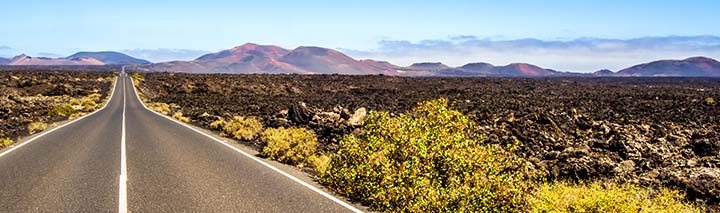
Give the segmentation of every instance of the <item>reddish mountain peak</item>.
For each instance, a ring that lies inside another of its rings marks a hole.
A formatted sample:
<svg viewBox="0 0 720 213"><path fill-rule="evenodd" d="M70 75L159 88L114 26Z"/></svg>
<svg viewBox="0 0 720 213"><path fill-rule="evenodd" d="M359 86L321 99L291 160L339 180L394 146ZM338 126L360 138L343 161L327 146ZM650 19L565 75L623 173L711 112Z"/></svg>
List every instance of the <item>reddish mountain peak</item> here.
<svg viewBox="0 0 720 213"><path fill-rule="evenodd" d="M497 74L504 75L529 76L545 76L554 75L556 72L542 68L538 66L530 64L524 63L513 63L505 66L498 67L499 73Z"/></svg>
<svg viewBox="0 0 720 213"><path fill-rule="evenodd" d="M283 48L277 46L271 45L260 45L253 43L247 43L242 45L231 48L233 49L224 50L219 52L207 54L200 57L195 60L217 60L221 62L231 63L240 61L243 58L248 56L265 57L275 59L280 57L288 53L289 51Z"/></svg>
<svg viewBox="0 0 720 213"><path fill-rule="evenodd" d="M517 69L524 73L534 73L542 70L543 72L544 70L544 69L535 65L524 63L511 63L513 64L509 64L508 67L512 67Z"/></svg>
<svg viewBox="0 0 720 213"><path fill-rule="evenodd" d="M327 61L331 61L339 63L343 63L347 64L352 63L360 63L352 58L338 51L332 49L319 47L309 46L300 46L284 56L283 56L281 60L290 61L312 58L320 59L321 58Z"/></svg>
<svg viewBox="0 0 720 213"><path fill-rule="evenodd" d="M246 43L239 46L237 46L231 49L244 48L254 48L259 46L261 46L255 43L249 42Z"/></svg>
<svg viewBox="0 0 720 213"><path fill-rule="evenodd" d="M318 47L312 46L301 46L291 51L291 53L312 55L321 56L327 56L325 55L331 56L329 55L342 56L347 57L347 56L335 50L334 50L327 48Z"/></svg>
<svg viewBox="0 0 720 213"><path fill-rule="evenodd" d="M290 64L313 73L320 73L329 74L333 73L346 74L374 74L385 73L388 69L383 65L376 63L364 62L358 61L338 51L332 49L309 46L300 46L284 56L278 59L278 61Z"/></svg>

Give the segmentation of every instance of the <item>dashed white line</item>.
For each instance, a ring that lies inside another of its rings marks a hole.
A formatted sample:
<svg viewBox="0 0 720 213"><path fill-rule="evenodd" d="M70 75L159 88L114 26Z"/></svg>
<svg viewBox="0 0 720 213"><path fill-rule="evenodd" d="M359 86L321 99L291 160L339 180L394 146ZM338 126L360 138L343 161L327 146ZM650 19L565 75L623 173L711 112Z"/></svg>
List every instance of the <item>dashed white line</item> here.
<svg viewBox="0 0 720 213"><path fill-rule="evenodd" d="M118 212L123 213L127 213L127 175L126 152L126 130L125 126L126 102L126 91L125 87L126 83L125 79L124 66L123 71L120 78L123 78L123 111L122 118L121 153L121 164L119 182L119 199Z"/></svg>
<svg viewBox="0 0 720 213"><path fill-rule="evenodd" d="M243 155L264 166L265 166L278 173L307 188L338 204L344 207L353 212L361 213L364 212L347 203L317 188L287 173L259 159L254 156L216 138L208 134L189 126L186 124L154 111L146 107L140 98L137 89L134 85L133 79L130 79L132 85L137 99L145 109L158 115L181 125L192 130L213 140Z"/></svg>

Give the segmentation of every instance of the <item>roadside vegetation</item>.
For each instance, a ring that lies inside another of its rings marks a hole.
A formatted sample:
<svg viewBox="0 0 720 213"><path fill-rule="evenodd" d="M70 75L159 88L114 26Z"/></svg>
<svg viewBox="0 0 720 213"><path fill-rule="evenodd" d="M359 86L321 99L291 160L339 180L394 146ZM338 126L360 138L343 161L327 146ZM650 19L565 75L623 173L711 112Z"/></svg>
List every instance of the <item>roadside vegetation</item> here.
<svg viewBox="0 0 720 213"><path fill-rule="evenodd" d="M372 112L365 121L363 133L357 136L348 134L340 143L339 151L333 156L329 171L323 176L319 177L320 181L336 191L353 199L362 201L374 209L385 211L438 212L510 212L521 211L527 206L523 196L530 193L534 188L536 178L532 168L522 159L500 147L482 143L483 139L476 131L476 125L461 113L451 108L445 98L421 103L418 107L407 113L393 118L386 112Z"/></svg>
<svg viewBox="0 0 720 213"><path fill-rule="evenodd" d="M38 132L44 131L48 126L48 124L43 122L33 122L28 125L28 131L30 135L34 134Z"/></svg>
<svg viewBox="0 0 720 213"><path fill-rule="evenodd" d="M56 105L51 111L50 115L53 116L64 117L62 118L72 119L76 118L100 108L105 103L100 100L101 94L94 93L79 99L66 96L61 97L64 101Z"/></svg>
<svg viewBox="0 0 720 213"><path fill-rule="evenodd" d="M170 104L158 102L153 102L155 103L147 103L146 106L151 109L157 112L161 113L165 115L169 115L169 113L173 110L178 108L178 106L174 104Z"/></svg>
<svg viewBox="0 0 720 213"><path fill-rule="evenodd" d="M256 145L261 156L310 171L316 180L335 192L368 206L374 211L401 212L702 212L702 208L686 200L685 194L677 190L628 182L618 182L601 179L586 182L571 178L547 178L548 168L534 164L526 157L518 154L527 146L513 136L507 144L487 139L487 126L481 125L454 107L448 98L438 98L430 101L422 101L410 110L400 113L385 111L370 111L366 116L364 108L353 113L341 108L334 112L311 113L303 103L274 115L305 122L307 124L294 126L281 119L276 119L282 124L265 127L261 119L253 116L209 116L205 114L192 118L197 122L208 122L211 129L219 131L222 136L230 137ZM320 134L324 134L314 126L323 123L358 127L357 131L345 132L335 148L323 146ZM512 113L506 122L515 122ZM557 125L552 119L547 119L550 125Z"/></svg>
<svg viewBox="0 0 720 213"><path fill-rule="evenodd" d="M604 182L596 181L589 183L572 183L566 182L548 183L544 183L540 185L539 189L528 198L530 206L530 212L641 212L645 213L680 212L700 212L702 210L684 201L684 194L676 190L662 188L656 189L626 183L622 184L611 182Z"/></svg>
<svg viewBox="0 0 720 213"><path fill-rule="evenodd" d="M309 165L316 165L318 162L310 162L310 160L316 161L320 159L312 158L316 153L318 142L317 137L313 131L303 128L295 128L297 127L285 128L282 127L278 128L267 128L262 134L261 141L263 142L264 146L262 150L262 154L267 157L274 160L291 165L302 167Z"/></svg>
<svg viewBox="0 0 720 213"><path fill-rule="evenodd" d="M258 135L262 132L263 128L262 123L255 118L251 117L235 116L233 118L226 121L225 119L221 118L210 124L210 126L212 129L220 131L222 136L228 136L236 139L243 140L252 140L256 139Z"/></svg>
<svg viewBox="0 0 720 213"><path fill-rule="evenodd" d="M16 141L20 141L23 137L41 132L67 119L73 119L101 108L110 95L117 74L105 72L55 71L8 71L0 73L0 149L10 146Z"/></svg>
<svg viewBox="0 0 720 213"><path fill-rule="evenodd" d="M5 148L10 146L15 142L12 139L8 138L0 138L0 149Z"/></svg>

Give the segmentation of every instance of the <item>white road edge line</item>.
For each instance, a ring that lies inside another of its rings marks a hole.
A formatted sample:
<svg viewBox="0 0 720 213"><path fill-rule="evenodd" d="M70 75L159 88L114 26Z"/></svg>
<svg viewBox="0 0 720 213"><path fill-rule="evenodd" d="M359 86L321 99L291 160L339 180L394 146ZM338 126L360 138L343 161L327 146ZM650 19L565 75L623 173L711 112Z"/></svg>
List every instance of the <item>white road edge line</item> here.
<svg viewBox="0 0 720 213"><path fill-rule="evenodd" d="M0 157L1 157L11 152L32 142L39 138L57 130L90 116L104 109L109 103L111 101L117 87L120 77L117 77L116 80L115 84L113 88L109 97L105 103L101 108L83 116L79 117L64 124L43 132L40 134L31 138L26 141L16 145L11 148L6 150L1 153L0 152Z"/></svg>
<svg viewBox="0 0 720 213"><path fill-rule="evenodd" d="M181 125L192 130L213 140L227 147L236 151L260 164L265 166L276 172L309 189L344 207L354 212L358 213L362 213L362 211L343 201L313 186L283 171L261 160L250 154L243 151L238 148L231 145L206 133L189 126L186 124L154 111L148 108L147 107L140 98L137 88L136 88L132 78L129 78L132 84L137 98L145 109L158 115Z"/></svg>
<svg viewBox="0 0 720 213"><path fill-rule="evenodd" d="M121 164L119 182L119 188L118 213L128 213L127 204L127 175L126 152L126 127L125 123L126 105L126 76L123 66L123 71L121 75L123 79L123 105L121 143Z"/></svg>

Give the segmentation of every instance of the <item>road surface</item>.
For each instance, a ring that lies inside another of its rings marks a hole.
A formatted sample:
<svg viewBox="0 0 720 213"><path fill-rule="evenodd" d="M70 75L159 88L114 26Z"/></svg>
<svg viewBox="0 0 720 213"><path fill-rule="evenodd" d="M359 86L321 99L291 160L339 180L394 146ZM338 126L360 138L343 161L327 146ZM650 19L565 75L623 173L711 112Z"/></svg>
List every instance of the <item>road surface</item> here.
<svg viewBox="0 0 720 213"><path fill-rule="evenodd" d="M42 133L0 153L0 212L181 212L346 212L359 211L352 206L283 171L234 147L220 142L210 136L162 116L145 108L137 97L130 78L123 73L118 77L114 91L106 106L94 113Z"/></svg>

